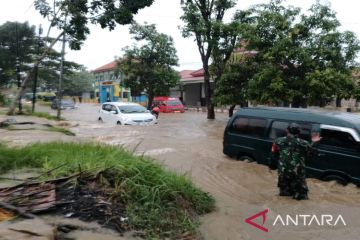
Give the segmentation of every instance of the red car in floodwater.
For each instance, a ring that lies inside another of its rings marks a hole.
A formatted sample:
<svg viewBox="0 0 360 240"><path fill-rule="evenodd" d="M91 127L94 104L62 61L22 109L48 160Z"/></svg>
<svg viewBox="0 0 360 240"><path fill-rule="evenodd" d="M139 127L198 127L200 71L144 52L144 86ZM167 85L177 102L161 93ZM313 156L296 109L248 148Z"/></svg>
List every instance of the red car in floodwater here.
<svg viewBox="0 0 360 240"><path fill-rule="evenodd" d="M165 113L178 112L183 113L185 112L184 107L184 106L178 98L168 97L164 96L160 96L158 97L154 97L153 104L153 106L157 106L159 107L161 112Z"/></svg>

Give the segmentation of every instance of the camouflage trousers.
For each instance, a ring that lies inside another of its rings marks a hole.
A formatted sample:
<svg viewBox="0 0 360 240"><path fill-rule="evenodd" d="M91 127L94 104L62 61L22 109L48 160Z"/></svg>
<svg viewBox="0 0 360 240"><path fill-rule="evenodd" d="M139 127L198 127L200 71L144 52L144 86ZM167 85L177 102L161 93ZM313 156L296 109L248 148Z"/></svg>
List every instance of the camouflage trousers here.
<svg viewBox="0 0 360 240"><path fill-rule="evenodd" d="M285 172L287 173L280 173L278 177L278 186L280 191L280 195L283 196L294 196L292 197L299 200L304 199L308 199L308 188L306 182L306 178L305 173L298 174L290 172Z"/></svg>

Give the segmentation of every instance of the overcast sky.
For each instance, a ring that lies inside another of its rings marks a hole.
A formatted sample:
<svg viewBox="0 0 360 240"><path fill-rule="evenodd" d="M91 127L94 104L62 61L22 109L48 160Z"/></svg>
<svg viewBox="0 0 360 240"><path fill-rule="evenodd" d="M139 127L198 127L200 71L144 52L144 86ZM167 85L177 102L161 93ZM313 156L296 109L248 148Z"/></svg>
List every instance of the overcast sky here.
<svg viewBox="0 0 360 240"><path fill-rule="evenodd" d="M141 23L145 22L157 24L158 31L172 36L176 46L180 66L176 69L180 70L187 69L197 69L201 67L201 61L196 44L193 39L183 39L178 28L183 23L180 19L182 12L180 5L180 0L155 0L152 6L142 10L136 15L135 20ZM90 26L91 33L80 51L72 51L67 49L66 59L82 64L91 70L113 61L116 56L122 56L122 48L135 42L129 34L127 26L119 26L114 30L110 32L106 29L102 29L96 26ZM42 18L34 9L32 0L0 0L0 24L10 21L17 21L22 22L27 21L31 24L37 26L41 24L47 28L48 24L47 20ZM337 11L337 16L342 25L342 30L349 30L355 32L360 39L360 0L331 0L330 2L333 10ZM287 0L286 4L300 7L305 11L317 0ZM267 3L269 0L238 0L237 5L234 9L247 9L249 6L260 3ZM231 13L224 18L231 19ZM60 48L59 43L56 48Z"/></svg>

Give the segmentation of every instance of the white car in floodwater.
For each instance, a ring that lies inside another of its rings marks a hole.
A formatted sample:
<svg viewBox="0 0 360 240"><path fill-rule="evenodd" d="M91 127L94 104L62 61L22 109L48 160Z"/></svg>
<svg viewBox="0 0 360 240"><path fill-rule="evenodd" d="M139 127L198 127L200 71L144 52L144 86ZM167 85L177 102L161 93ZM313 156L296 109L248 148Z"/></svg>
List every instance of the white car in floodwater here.
<svg viewBox="0 0 360 240"><path fill-rule="evenodd" d="M118 124L119 125L141 125L156 124L157 120L155 116L151 114L149 110L142 106L136 103L120 102L106 102L101 105L101 110L100 108L99 113L98 120L100 121Z"/></svg>

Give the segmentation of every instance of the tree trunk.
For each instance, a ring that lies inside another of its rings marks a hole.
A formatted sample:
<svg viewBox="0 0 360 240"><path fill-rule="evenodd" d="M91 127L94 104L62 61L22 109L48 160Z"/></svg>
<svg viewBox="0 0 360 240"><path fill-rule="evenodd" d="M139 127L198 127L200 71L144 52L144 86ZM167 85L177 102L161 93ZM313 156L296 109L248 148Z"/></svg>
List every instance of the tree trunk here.
<svg viewBox="0 0 360 240"><path fill-rule="evenodd" d="M21 86L16 94L15 98L7 114L8 115L14 115L16 107L20 99L20 98L24 91L27 85L27 82L32 78L34 71L35 68L39 66L39 65L46 56L49 51L55 44L60 38L64 33L64 31L57 36L57 37L43 53L40 58L36 61L33 67L27 75L25 79L22 83Z"/></svg>
<svg viewBox="0 0 360 240"><path fill-rule="evenodd" d="M235 108L236 105L232 105L231 107L230 105L229 112L229 117L232 117L233 116L233 112Z"/></svg>
<svg viewBox="0 0 360 240"><path fill-rule="evenodd" d="M320 99L320 101L319 106L323 108L323 106L324 108L326 104L324 99Z"/></svg>
<svg viewBox="0 0 360 240"><path fill-rule="evenodd" d="M151 110L151 108L153 101L154 97L154 93L149 93L148 98L148 104L147 109L150 110Z"/></svg>
<svg viewBox="0 0 360 240"><path fill-rule="evenodd" d="M341 107L341 100L342 100L338 95L336 98L336 107Z"/></svg>
<svg viewBox="0 0 360 240"><path fill-rule="evenodd" d="M208 66L204 66L204 81L205 93L205 97L207 109L207 119L215 119L215 116L214 105L212 101L212 91L210 83L210 76Z"/></svg>
<svg viewBox="0 0 360 240"><path fill-rule="evenodd" d="M240 105L242 107L240 108L247 107L249 106L248 101L243 101L243 103L242 101Z"/></svg>
<svg viewBox="0 0 360 240"><path fill-rule="evenodd" d="M308 107L308 103L307 103L306 99L302 99L301 106L303 108L307 108Z"/></svg>
<svg viewBox="0 0 360 240"><path fill-rule="evenodd" d="M296 97L295 96L292 102L292 106L290 107L295 108L299 108L300 106L300 98Z"/></svg>

